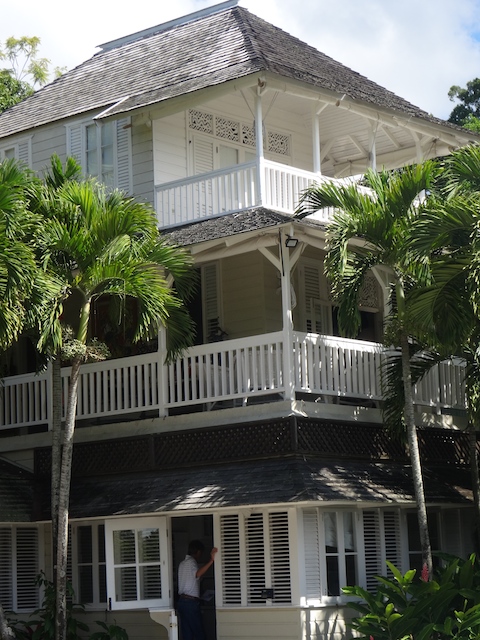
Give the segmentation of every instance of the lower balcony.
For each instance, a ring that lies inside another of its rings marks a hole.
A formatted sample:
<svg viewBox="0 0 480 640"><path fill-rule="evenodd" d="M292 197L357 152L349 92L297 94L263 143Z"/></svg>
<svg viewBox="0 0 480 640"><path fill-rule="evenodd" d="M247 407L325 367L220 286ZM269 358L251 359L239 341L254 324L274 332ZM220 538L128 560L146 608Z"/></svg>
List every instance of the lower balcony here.
<svg viewBox="0 0 480 640"><path fill-rule="evenodd" d="M82 366L79 384L77 420L115 422L145 415L166 415L197 410L215 410L233 406L239 407L280 399L294 401L296 397L311 402L342 403L361 406L375 406L382 401L380 370L385 351L380 344L307 333L293 332L291 340L285 338L284 331L192 347L182 356L168 365L164 364L164 353L156 352L101 362ZM50 428L52 401L50 370L40 374L29 374L5 378L1 390L0 429L4 431L21 427ZM431 370L414 391L416 405L438 412L463 410L465 406L462 364L446 361ZM69 369L65 367L62 371L63 387L62 406L66 407Z"/></svg>

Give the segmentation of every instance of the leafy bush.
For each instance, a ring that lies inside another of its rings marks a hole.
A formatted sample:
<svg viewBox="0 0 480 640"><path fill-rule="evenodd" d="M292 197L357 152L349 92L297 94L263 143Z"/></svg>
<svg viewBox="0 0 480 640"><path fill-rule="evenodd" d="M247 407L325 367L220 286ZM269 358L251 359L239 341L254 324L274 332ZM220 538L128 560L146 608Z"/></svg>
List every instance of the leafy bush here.
<svg viewBox="0 0 480 640"><path fill-rule="evenodd" d="M44 589L44 597L42 603L42 607L33 612L33 619L28 621L8 620L17 640L54 640L55 634L55 589L53 583L47 580L43 572L36 577L36 584ZM77 615L85 612L84 605L74 603L74 590L69 580L67 586L67 640L80 640L79 632L89 633L88 625L77 619ZM101 627L102 631L97 631L88 636L89 640L128 640L128 634L123 628L115 624L108 625L101 621L96 621L97 625Z"/></svg>
<svg viewBox="0 0 480 640"><path fill-rule="evenodd" d="M375 596L358 586L346 587L342 590L346 595L359 597L363 601L351 602L348 606L360 613L349 625L364 640L443 640L447 639L464 640L480 639L480 565L474 554L465 560L442 554L445 565L436 572L433 580L429 581L415 579L415 570L407 571L404 576L391 563L387 563L392 574L391 578L377 576L379 585Z"/></svg>

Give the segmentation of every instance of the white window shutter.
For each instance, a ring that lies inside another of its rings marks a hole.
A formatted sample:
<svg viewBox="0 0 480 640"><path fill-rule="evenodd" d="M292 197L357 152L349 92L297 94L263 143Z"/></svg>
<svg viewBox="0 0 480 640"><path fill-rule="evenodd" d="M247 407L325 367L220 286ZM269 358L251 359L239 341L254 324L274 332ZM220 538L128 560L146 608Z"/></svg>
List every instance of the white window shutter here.
<svg viewBox="0 0 480 640"><path fill-rule="evenodd" d="M288 516L288 512L270 512L269 517L270 557L271 577L271 586L274 591L274 603L291 603L291 589L290 566Z"/></svg>
<svg viewBox="0 0 480 640"><path fill-rule="evenodd" d="M75 158L80 165L82 165L83 170L85 170L84 164L83 151L83 132L84 128L79 124L75 125L69 125L66 130L67 136L67 156L71 156Z"/></svg>
<svg viewBox="0 0 480 640"><path fill-rule="evenodd" d="M214 143L201 137L195 137L193 146L194 148L194 173L199 174L208 173L214 170Z"/></svg>
<svg viewBox="0 0 480 640"><path fill-rule="evenodd" d="M13 569L12 564L13 560L12 555L12 530L8 527L2 527L0 530L0 602L5 610L11 610L14 608L13 597Z"/></svg>
<svg viewBox="0 0 480 640"><path fill-rule="evenodd" d="M133 190L132 184L131 147L131 137L130 118L125 118L120 120L116 121L116 134L117 156L117 165L116 170L117 174L116 187L130 195Z"/></svg>
<svg viewBox="0 0 480 640"><path fill-rule="evenodd" d="M39 605L39 591L38 586L34 583L39 570L38 563L38 529L31 527L18 527L16 534L16 561L17 583L17 610L23 610L36 609Z"/></svg>
<svg viewBox="0 0 480 640"><path fill-rule="evenodd" d="M223 515L220 520L221 534L222 566L223 603L226 605L242 605L241 577L241 570L242 566L240 548L240 530L239 517L236 513L231 515Z"/></svg>
<svg viewBox="0 0 480 640"><path fill-rule="evenodd" d="M379 511L363 511L363 525L364 541L365 563L366 587L368 591L375 591L378 585L375 576L382 574L381 562L382 564L381 543L380 532Z"/></svg>
<svg viewBox="0 0 480 640"><path fill-rule="evenodd" d="M263 513L255 513L245 518L246 558L247 580L247 604L264 604L265 600L262 596L262 590L271 586L266 583L265 554L265 544L264 517Z"/></svg>
<svg viewBox="0 0 480 640"><path fill-rule="evenodd" d="M32 165L31 156L31 140L29 139L19 141L18 146L18 159L29 167L33 166Z"/></svg>
<svg viewBox="0 0 480 640"><path fill-rule="evenodd" d="M303 511L303 523L304 535L305 557L306 593L307 599L320 599L322 595L321 582L321 568L320 549L319 534L318 513L316 509L312 509Z"/></svg>
<svg viewBox="0 0 480 640"><path fill-rule="evenodd" d="M214 334L220 323L220 315L218 295L219 282L218 271L218 264L203 265L201 273L202 277L202 288L204 328L204 340L208 341L209 337Z"/></svg>
<svg viewBox="0 0 480 640"><path fill-rule="evenodd" d="M398 510L389 510L387 511L383 511L383 526L385 550L385 560L381 569L382 576L386 574L390 577L392 576L390 569L388 569L385 561L387 560L393 564L398 569L402 572L402 556L400 534L400 515Z"/></svg>

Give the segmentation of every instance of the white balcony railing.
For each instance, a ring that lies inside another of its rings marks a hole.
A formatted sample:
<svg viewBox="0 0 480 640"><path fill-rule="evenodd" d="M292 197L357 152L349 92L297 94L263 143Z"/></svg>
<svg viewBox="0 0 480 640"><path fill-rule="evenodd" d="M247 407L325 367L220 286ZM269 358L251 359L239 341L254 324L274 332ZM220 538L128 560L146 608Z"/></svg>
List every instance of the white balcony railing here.
<svg viewBox="0 0 480 640"><path fill-rule="evenodd" d="M144 413L166 415L168 411L199 404L208 409L220 407L222 403L241 407L255 397L269 396L284 397L292 386L296 394L310 393L314 399L349 399L353 402L381 400L380 371L384 351L380 344L295 332L288 347L293 353L291 371L285 371L286 353L283 332L262 335L193 347L169 365L164 364L164 353L157 352L85 365L80 370L77 419L88 420L99 418L116 420ZM50 424L52 403L50 371L39 374L28 374L6 378L0 388L0 430ZM462 363L449 361L436 366L414 389L415 402L423 407L464 409L465 403ZM62 407L66 407L69 369L62 370Z"/></svg>
<svg viewBox="0 0 480 640"><path fill-rule="evenodd" d="M264 160L259 164L255 161L221 170L155 186L156 208L160 226L164 228L208 218L260 205L293 215L303 191L313 183L326 180L342 183L344 181L323 177L315 173L270 161ZM325 209L314 214L316 219L327 221L331 218L332 209Z"/></svg>

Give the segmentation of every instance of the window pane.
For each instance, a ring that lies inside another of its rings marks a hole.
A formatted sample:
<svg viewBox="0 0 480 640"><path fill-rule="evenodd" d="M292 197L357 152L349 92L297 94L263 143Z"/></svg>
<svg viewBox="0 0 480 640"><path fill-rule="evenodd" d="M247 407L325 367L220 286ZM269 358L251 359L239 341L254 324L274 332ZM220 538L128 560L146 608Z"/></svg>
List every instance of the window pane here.
<svg viewBox="0 0 480 640"><path fill-rule="evenodd" d="M144 600L160 598L162 597L161 588L161 567L157 565L155 566L146 566L140 567L140 599Z"/></svg>
<svg viewBox="0 0 480 640"><path fill-rule="evenodd" d="M122 530L113 532L114 550L114 564L134 564L136 560L135 545L135 530Z"/></svg>
<svg viewBox="0 0 480 640"><path fill-rule="evenodd" d="M99 592L99 602L104 603L108 602L107 601L106 574L106 565L100 565L98 568Z"/></svg>
<svg viewBox="0 0 480 640"><path fill-rule="evenodd" d="M326 556L327 582L327 591L329 596L335 596L340 595L339 570L338 563L338 556Z"/></svg>
<svg viewBox="0 0 480 640"><path fill-rule="evenodd" d="M220 168L224 168L238 164L238 150L232 147L227 146L223 145L219 145L219 160Z"/></svg>
<svg viewBox="0 0 480 640"><path fill-rule="evenodd" d="M109 146L113 145L114 131L114 122L109 122L102 125L101 130L101 141L102 147Z"/></svg>
<svg viewBox="0 0 480 640"><path fill-rule="evenodd" d="M337 537L336 514L326 512L324 515L325 541L326 551L327 553L332 552L336 553L338 550Z"/></svg>
<svg viewBox="0 0 480 640"><path fill-rule="evenodd" d="M139 560L140 563L149 562L160 562L159 533L159 529L145 529L138 531L138 538Z"/></svg>
<svg viewBox="0 0 480 640"><path fill-rule="evenodd" d="M87 152L87 165L86 169L88 175L94 176L98 176L98 170L97 153L96 149L91 151Z"/></svg>
<svg viewBox="0 0 480 640"><path fill-rule="evenodd" d="M79 574L79 591L78 596L81 603L94 603L93 586L93 579L92 566L90 565L88 566L80 566L78 570Z"/></svg>
<svg viewBox="0 0 480 640"><path fill-rule="evenodd" d="M92 530L91 526L79 526L77 529L77 555L79 563L92 563Z"/></svg>
<svg viewBox="0 0 480 640"><path fill-rule="evenodd" d="M343 514L344 528L344 543L346 551L356 551L355 544L354 525L353 518L353 514L350 512L346 512Z"/></svg>
<svg viewBox="0 0 480 640"><path fill-rule="evenodd" d="M99 562L105 562L105 526L101 524L98 528L98 558Z"/></svg>
<svg viewBox="0 0 480 640"><path fill-rule="evenodd" d="M358 584L357 573L357 567L356 569L357 561L357 557L354 555L346 555L345 561L346 569L346 578L347 582L346 586L353 586Z"/></svg>
<svg viewBox="0 0 480 640"><path fill-rule="evenodd" d="M137 599L137 591L136 568L134 567L115 568L115 581L116 601L131 601Z"/></svg>
<svg viewBox="0 0 480 640"><path fill-rule="evenodd" d="M7 159L14 159L15 157L15 148L9 148L11 149L6 149L4 152L4 158Z"/></svg>

